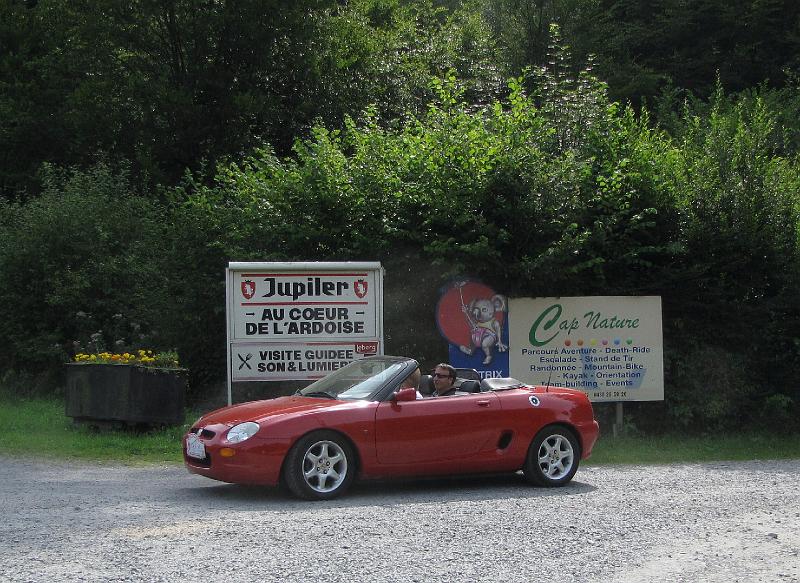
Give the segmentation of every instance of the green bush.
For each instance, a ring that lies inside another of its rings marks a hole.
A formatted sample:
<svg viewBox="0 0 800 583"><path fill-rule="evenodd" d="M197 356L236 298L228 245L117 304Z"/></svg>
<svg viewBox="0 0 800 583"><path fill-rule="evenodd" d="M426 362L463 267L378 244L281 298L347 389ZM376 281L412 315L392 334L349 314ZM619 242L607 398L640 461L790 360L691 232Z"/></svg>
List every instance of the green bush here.
<svg viewBox="0 0 800 583"><path fill-rule="evenodd" d="M687 113L678 140L652 127L646 112L637 115L608 101L603 84L586 73L570 75L556 46L556 66L510 82L508 99L476 112L461 101L463 91L453 74L432 83L437 97L424 116L387 128L368 112L360 122L349 120L341 132L315 126L310 139L296 144L294 158L278 158L267 148L239 163L220 167L212 185L190 179L177 193L176 232L191 238L192 267L203 265L209 295L197 299L198 329L212 317L218 341L205 334L203 355L216 354L214 368L222 367L222 323L220 278L225 258L271 260L381 260L387 267L387 349L432 359L444 357L444 342L424 330L433 330L433 307L438 287L459 273L483 278L509 295L661 295L664 301L667 402L662 410L671 426L721 428L764 421L761 412L770 397L785 394L789 400L771 399L771 409L785 409L797 401L786 375L775 378L775 371L789 371L798 358L796 349L780 355L752 345L757 330L770 336L771 347L789 346L798 335L797 305L798 163L781 155L780 129L763 101L748 100L732 106L721 93L705 118ZM636 423L643 428L660 424L640 418ZM205 242L191 233L201 225Z"/></svg>
<svg viewBox="0 0 800 583"><path fill-rule="evenodd" d="M3 228L0 237L0 317L5 324L0 328L0 340L5 348L4 369L40 372L54 369L77 351L86 350L130 348L162 348L161 314L168 308L163 293L167 276L162 269L165 228L162 209L155 203L131 192L124 170L114 170L103 164L85 172L44 168L45 189L41 197L26 204L3 204L2 211Z"/></svg>
<svg viewBox="0 0 800 583"><path fill-rule="evenodd" d="M77 341L130 342L136 333L145 335L148 349L176 348L197 386L210 386L225 380L225 266L231 260L380 260L387 269L385 302L386 351L417 356L427 365L446 358L446 343L435 333L434 312L438 289L456 275L478 277L510 296L597 295L661 295L664 301L665 403L635 406L637 429L722 430L747 425L789 423L800 402L794 371L800 366L798 227L800 166L788 147L777 116L766 100L717 95L705 115L688 108L672 136L654 126L645 110L639 113L610 102L603 84L587 72L571 74L566 54L555 42L552 68L532 71L508 84L508 97L477 109L464 101L465 90L452 72L430 83L434 98L423 115L409 114L387 127L371 109L336 131L318 123L307 140L296 141L293 157L277 157L268 145L245 158L216 167L213 176L187 175L182 185L164 192L165 205L134 194L124 174L101 165L87 172L47 170L43 197L24 205L0 204L0 291L7 300L0 308L7 325L0 333L9 351L8 368L39 370L57 366Z"/></svg>

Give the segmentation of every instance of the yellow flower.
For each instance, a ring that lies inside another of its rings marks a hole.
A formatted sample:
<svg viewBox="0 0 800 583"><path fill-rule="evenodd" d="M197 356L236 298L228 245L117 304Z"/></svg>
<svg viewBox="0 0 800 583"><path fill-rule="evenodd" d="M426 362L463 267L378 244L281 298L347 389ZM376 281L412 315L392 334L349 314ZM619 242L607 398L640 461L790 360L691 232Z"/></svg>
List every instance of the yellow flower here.
<svg viewBox="0 0 800 583"><path fill-rule="evenodd" d="M116 353L105 351L93 354L76 353L73 360L77 362L105 364L119 364L164 367L169 368L179 368L180 366L178 358L174 351L160 352L156 353L152 350L148 349L137 349L134 354L130 352Z"/></svg>

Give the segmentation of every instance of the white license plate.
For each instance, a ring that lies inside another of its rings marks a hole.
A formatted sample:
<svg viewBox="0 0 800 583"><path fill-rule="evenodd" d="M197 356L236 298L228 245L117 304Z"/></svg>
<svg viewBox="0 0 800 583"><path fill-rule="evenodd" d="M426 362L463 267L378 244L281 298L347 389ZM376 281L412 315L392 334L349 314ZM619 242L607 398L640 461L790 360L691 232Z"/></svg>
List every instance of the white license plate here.
<svg viewBox="0 0 800 583"><path fill-rule="evenodd" d="M190 434L186 440L186 451L188 456L199 459L203 459L206 457L206 453L204 444L198 439L196 435Z"/></svg>

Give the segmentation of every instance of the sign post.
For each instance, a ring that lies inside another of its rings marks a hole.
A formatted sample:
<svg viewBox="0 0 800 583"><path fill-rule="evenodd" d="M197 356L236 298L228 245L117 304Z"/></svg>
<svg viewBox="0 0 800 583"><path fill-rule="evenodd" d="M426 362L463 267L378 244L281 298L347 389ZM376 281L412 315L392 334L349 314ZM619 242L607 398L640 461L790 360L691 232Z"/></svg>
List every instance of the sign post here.
<svg viewBox="0 0 800 583"><path fill-rule="evenodd" d="M615 422L613 426L613 436L617 437L622 434L623 430L623 402L617 402L616 407Z"/></svg>
<svg viewBox="0 0 800 583"><path fill-rule="evenodd" d="M375 354L383 354L383 269L378 262L231 262L226 270L226 293L228 384L228 404L232 404L232 383L244 381L316 380L356 359Z"/></svg>

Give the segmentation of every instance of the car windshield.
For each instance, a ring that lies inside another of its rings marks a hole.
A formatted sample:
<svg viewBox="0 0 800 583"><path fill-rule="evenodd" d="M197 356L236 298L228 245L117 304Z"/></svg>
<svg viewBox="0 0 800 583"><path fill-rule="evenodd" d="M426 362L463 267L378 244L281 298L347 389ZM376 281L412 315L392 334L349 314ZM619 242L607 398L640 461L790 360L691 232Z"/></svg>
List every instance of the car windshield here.
<svg viewBox="0 0 800 583"><path fill-rule="evenodd" d="M367 399L404 368L409 361L376 357L355 361L313 383L307 387L298 391L298 395L313 397L322 397L340 399Z"/></svg>

